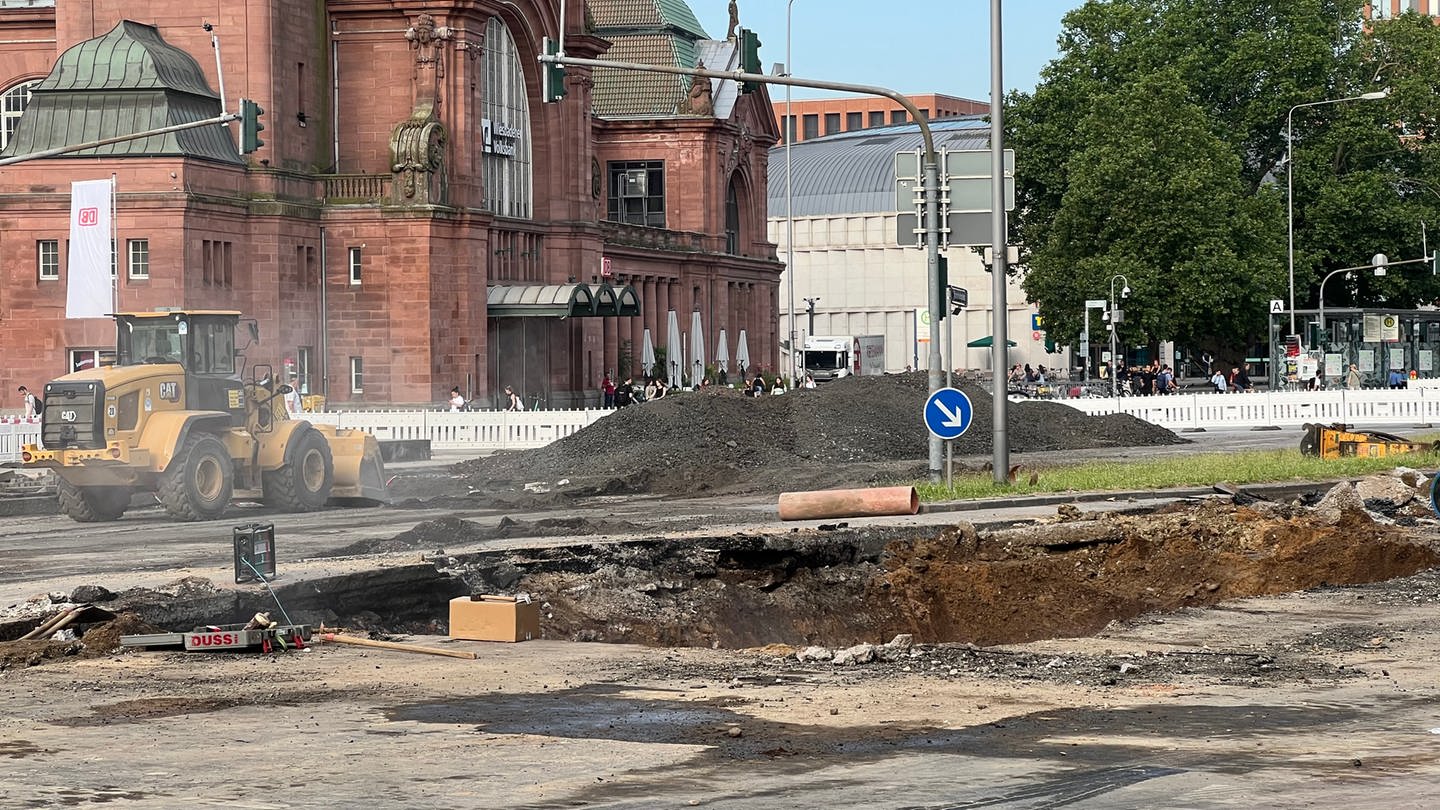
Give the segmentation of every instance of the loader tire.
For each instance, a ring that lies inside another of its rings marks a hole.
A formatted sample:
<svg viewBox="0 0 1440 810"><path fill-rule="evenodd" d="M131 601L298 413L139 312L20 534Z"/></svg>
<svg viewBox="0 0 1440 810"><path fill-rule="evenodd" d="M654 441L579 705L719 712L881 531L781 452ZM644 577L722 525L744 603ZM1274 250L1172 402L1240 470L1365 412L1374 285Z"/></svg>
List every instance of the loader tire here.
<svg viewBox="0 0 1440 810"><path fill-rule="evenodd" d="M77 522L105 522L119 519L124 513L130 502L131 488L124 486L97 486L81 487L57 476L58 501L61 511Z"/></svg>
<svg viewBox="0 0 1440 810"><path fill-rule="evenodd" d="M233 492L233 465L223 443L211 434L192 434L186 440L159 479L159 497L168 514L177 519L187 521L210 520L219 518L228 506Z"/></svg>
<svg viewBox="0 0 1440 810"><path fill-rule="evenodd" d="M322 509L330 497L334 479L333 455L328 442L315 430L306 430L296 438L290 461L279 469L264 473L262 477L264 500L267 504L286 511L307 512Z"/></svg>

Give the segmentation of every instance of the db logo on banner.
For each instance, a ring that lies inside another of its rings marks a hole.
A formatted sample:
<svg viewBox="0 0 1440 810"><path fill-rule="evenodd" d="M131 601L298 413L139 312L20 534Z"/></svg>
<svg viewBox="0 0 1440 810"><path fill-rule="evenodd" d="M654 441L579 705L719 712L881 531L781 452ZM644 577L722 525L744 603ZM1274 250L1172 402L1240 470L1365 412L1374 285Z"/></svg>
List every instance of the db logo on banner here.
<svg viewBox="0 0 1440 810"><path fill-rule="evenodd" d="M81 208L78 213L78 224L81 226L93 226L98 224L98 208L94 207L88 207L86 208Z"/></svg>

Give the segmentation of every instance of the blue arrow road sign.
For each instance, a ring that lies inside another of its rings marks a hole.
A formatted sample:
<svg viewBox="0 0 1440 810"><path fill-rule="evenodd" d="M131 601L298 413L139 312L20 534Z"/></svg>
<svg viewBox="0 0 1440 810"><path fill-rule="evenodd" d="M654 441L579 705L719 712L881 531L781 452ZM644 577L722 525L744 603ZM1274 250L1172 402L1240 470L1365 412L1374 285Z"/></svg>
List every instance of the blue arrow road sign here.
<svg viewBox="0 0 1440 810"><path fill-rule="evenodd" d="M965 433L972 422L973 412L972 405L966 393L954 388L941 388L930 395L926 402L923 415L927 427L933 435L943 440L949 440L957 438Z"/></svg>

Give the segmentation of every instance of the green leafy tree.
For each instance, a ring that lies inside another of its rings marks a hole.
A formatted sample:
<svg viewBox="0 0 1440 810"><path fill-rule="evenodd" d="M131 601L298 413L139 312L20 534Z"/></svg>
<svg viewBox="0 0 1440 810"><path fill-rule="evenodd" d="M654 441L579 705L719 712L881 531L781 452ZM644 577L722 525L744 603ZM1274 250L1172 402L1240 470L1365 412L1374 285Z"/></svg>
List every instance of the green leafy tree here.
<svg viewBox="0 0 1440 810"><path fill-rule="evenodd" d="M1210 131L1206 114L1187 97L1184 84L1174 72L1154 73L1098 100L1077 130L1086 146L1069 159L1066 191L1044 241L1033 253L1023 287L1033 301L1074 301L1074 305L1041 310L1061 335L1079 332L1084 298L1107 298L1114 275L1123 275L1132 292L1120 334L1127 344L1173 338L1204 346L1242 342L1247 328L1264 315L1264 290L1284 283L1276 256L1284 244L1274 224L1280 203L1276 194L1247 195L1237 157Z"/></svg>
<svg viewBox="0 0 1440 810"><path fill-rule="evenodd" d="M1008 98L1009 145L1017 151L1017 205L1013 235L1026 249L1024 288L1060 338L1079 333L1084 299L1107 297L1109 277L1124 273L1135 293L1126 305L1125 343L1173 340L1192 348L1237 353L1266 336L1265 301L1288 293L1286 172L1295 171L1296 305L1313 306L1325 271L1365 263L1375 251L1406 259L1420 255L1420 222L1440 231L1440 182L1432 142L1440 117L1440 27L1414 14L1377 24L1368 33L1352 0L1094 0L1067 15L1056 60L1048 65L1035 92ZM1336 300L1405 307L1440 295L1429 274L1414 271L1327 285L1327 303ZM1387 101L1329 104L1294 111L1294 167L1287 163L1286 115L1295 105L1354 96L1387 85L1393 89Z"/></svg>

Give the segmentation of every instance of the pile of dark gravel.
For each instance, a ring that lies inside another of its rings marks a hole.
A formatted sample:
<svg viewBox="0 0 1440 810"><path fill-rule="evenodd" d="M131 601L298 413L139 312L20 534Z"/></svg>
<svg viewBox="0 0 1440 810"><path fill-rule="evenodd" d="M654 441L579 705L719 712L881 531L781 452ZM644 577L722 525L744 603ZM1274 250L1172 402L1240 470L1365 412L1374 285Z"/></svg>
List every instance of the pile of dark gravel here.
<svg viewBox="0 0 1440 810"><path fill-rule="evenodd" d="M680 393L620 410L568 437L538 449L500 454L457 464L456 471L485 489L516 482L570 480L610 481L593 492L693 492L765 476L764 471L862 463L924 460L928 453L928 437L921 413L928 391L925 373L839 379L813 390L798 390L780 396L746 397L739 390L716 388ZM1028 401L1008 405L1008 441L1013 452L1176 444L1185 442L1170 431L1126 415L1091 417L1058 402ZM983 455L991 452L993 422L990 392L966 381L955 383L972 399L973 425L954 445L956 455Z"/></svg>

